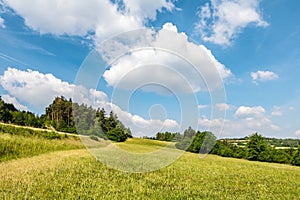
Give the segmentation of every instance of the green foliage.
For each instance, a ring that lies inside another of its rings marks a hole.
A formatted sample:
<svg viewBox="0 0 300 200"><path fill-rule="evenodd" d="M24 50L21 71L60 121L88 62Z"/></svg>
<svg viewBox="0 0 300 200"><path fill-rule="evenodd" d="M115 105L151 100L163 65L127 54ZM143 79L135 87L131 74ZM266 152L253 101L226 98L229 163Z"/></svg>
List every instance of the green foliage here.
<svg viewBox="0 0 300 200"><path fill-rule="evenodd" d="M196 135L196 131L191 128L191 126L189 126L188 129L185 130L184 133L183 137L186 138L188 138L193 139Z"/></svg>
<svg viewBox="0 0 300 200"><path fill-rule="evenodd" d="M267 158L263 161L272 162L287 164L291 164L292 160L292 156L284 149L274 149L270 152L269 157L267 156L264 156Z"/></svg>
<svg viewBox="0 0 300 200"><path fill-rule="evenodd" d="M296 165L299 161L297 150L292 148L282 149L275 148L270 146L271 145L265 141L270 141L269 139L262 136L256 133L249 137L246 146L242 147L234 143L230 142L230 140L218 140L212 151L212 155L213 154L219 155L225 157L241 158L256 161L271 162Z"/></svg>
<svg viewBox="0 0 300 200"><path fill-rule="evenodd" d="M298 166L300 166L300 145L298 148L294 153L292 157L292 164Z"/></svg>
<svg viewBox="0 0 300 200"><path fill-rule="evenodd" d="M205 154L210 152L214 146L216 142L216 138L212 133L207 131L203 132L198 131L191 144L188 149L188 151L196 153L201 153Z"/></svg>
<svg viewBox="0 0 300 200"><path fill-rule="evenodd" d="M61 96L62 97L56 97L53 101L45 110L45 114L40 117L36 116L32 113L27 111L18 111L12 104L8 104L3 101L0 96L0 122L11 123L23 126L37 127L40 128L48 127L52 127L56 130L63 132L74 133L79 133L83 135L94 135L101 138L108 138L114 141L124 141L124 137L128 138L132 137L130 129L125 127L122 122L118 120L117 115L113 113L113 111L110 112L109 116L106 116L104 108L96 110L91 107L83 104L73 103L71 99L67 100L65 97ZM117 131L116 133L112 133L112 131ZM48 132L45 133L50 137ZM118 133L122 134L119 136L117 136Z"/></svg>
<svg viewBox="0 0 300 200"><path fill-rule="evenodd" d="M177 133L165 132L164 133L158 132L156 135L155 139L157 140L164 141L180 141L182 139L182 135L179 134L181 133Z"/></svg>
<svg viewBox="0 0 300 200"><path fill-rule="evenodd" d="M107 139L118 142L122 142L126 140L127 138L131 138L132 137L130 129L125 127L123 123L119 120L118 119L117 115L112 111L110 112L109 116L106 116L105 110L102 108L103 109L98 109L96 113L97 124L99 125L102 131L105 135Z"/></svg>
<svg viewBox="0 0 300 200"><path fill-rule="evenodd" d="M257 133L255 133L249 137L249 141L247 144L247 153L246 157L248 160L259 161L263 161L266 154L265 152L269 151L270 147L266 142L265 142L263 137Z"/></svg>
<svg viewBox="0 0 300 200"><path fill-rule="evenodd" d="M118 127L116 127L112 129L107 132L106 135L108 139L113 141L120 142L124 142L127 138L128 137L126 133L120 128Z"/></svg>
<svg viewBox="0 0 300 200"><path fill-rule="evenodd" d="M69 100L65 99L66 98L62 96L60 97L56 97L50 105L45 109L46 111L45 115L47 120L51 122L50 123L55 129L59 131L72 133L76 133L76 130L73 115L72 101L70 98Z"/></svg>
<svg viewBox="0 0 300 200"><path fill-rule="evenodd" d="M18 125L24 126L28 126L40 128L44 126L43 125L42 119L39 118L39 117L32 113L28 111L20 111L15 108L13 104L9 104L4 102L0 96L0 122L17 124Z"/></svg>
<svg viewBox="0 0 300 200"><path fill-rule="evenodd" d="M216 142L216 138L212 133L207 131L203 132L197 131L197 132L190 127L184 131L183 139L177 143L176 143L175 147L182 150L186 150L195 153L204 153L202 154L208 153L211 151L214 146Z"/></svg>
<svg viewBox="0 0 300 200"><path fill-rule="evenodd" d="M2 99L0 95L0 121L4 122L5 123L11 122L12 120L12 116L11 112L17 111L17 109L11 104L5 103Z"/></svg>

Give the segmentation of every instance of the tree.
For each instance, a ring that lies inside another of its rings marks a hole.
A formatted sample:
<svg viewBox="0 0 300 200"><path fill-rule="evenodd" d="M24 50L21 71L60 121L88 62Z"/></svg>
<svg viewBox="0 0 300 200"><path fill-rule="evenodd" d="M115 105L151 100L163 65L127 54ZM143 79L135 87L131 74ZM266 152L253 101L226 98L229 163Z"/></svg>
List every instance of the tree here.
<svg viewBox="0 0 300 200"><path fill-rule="evenodd" d="M300 166L300 145L298 148L293 154L292 158L292 162L291 162L293 165Z"/></svg>
<svg viewBox="0 0 300 200"><path fill-rule="evenodd" d="M73 104L71 99L67 100L65 97L61 96L62 97L56 97L53 101L46 109L46 111L45 115L51 126L52 125L57 131L71 132L75 133L76 131L72 108Z"/></svg>
<svg viewBox="0 0 300 200"><path fill-rule="evenodd" d="M263 137L257 133L255 133L249 137L249 141L246 146L247 150L246 157L248 160L259 161L266 161L266 156L270 155L266 152L269 152L270 150L270 146L265 142Z"/></svg>
<svg viewBox="0 0 300 200"><path fill-rule="evenodd" d="M184 132L184 138L188 138L193 139L191 138L195 137L196 133L197 132L190 127L192 126L189 126L188 129L187 128Z"/></svg>
<svg viewBox="0 0 300 200"><path fill-rule="evenodd" d="M17 111L17 109L12 105L14 104L5 103L2 99L0 95L0 121L4 122L5 123L10 122L12 121L12 117L13 117L11 113L12 112Z"/></svg>
<svg viewBox="0 0 300 200"><path fill-rule="evenodd" d="M188 149L188 151L198 153L209 153L212 149L216 142L216 138L212 133L207 131L203 132L198 131L191 144Z"/></svg>
<svg viewBox="0 0 300 200"><path fill-rule="evenodd" d="M180 141L181 137L182 138L180 134L181 133L176 133L166 132L162 133L158 132L156 135L156 140L165 141Z"/></svg>
<svg viewBox="0 0 300 200"><path fill-rule="evenodd" d="M127 138L127 136L125 132L118 127L116 127L112 129L107 132L106 135L108 139L114 141L118 142L122 142L126 140Z"/></svg>

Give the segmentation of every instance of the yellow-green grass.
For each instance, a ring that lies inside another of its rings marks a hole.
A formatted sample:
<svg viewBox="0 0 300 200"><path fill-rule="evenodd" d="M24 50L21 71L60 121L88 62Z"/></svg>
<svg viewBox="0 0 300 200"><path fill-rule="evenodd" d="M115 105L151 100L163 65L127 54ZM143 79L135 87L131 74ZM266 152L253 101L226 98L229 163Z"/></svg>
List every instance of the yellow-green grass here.
<svg viewBox="0 0 300 200"><path fill-rule="evenodd" d="M63 150L75 149L84 148L84 146L81 142L78 136L63 134L59 134L54 132L50 132L38 130L34 130L26 128L10 126L11 125L0 124L0 162L12 159L14 159L33 156L48 152Z"/></svg>
<svg viewBox="0 0 300 200"><path fill-rule="evenodd" d="M255 162L230 158L224 158L217 156L209 155L202 159L196 154L186 153L170 166L150 173L127 173L108 168L98 161L85 150L73 150L53 152L29 158L8 161L0 163L0 199L111 199L299 199L300 189L300 167L278 164ZM132 139L123 144L116 144L122 146L122 148L135 149L141 148L143 153L145 148L152 149L148 146L151 146L156 150L161 144L154 141ZM148 147L140 147L144 145Z"/></svg>
<svg viewBox="0 0 300 200"><path fill-rule="evenodd" d="M175 148L175 143L166 142L164 141L160 141L145 139L130 138L125 141L126 142L120 143L115 143L119 148L129 152L139 153L143 153L152 152L167 147L171 148Z"/></svg>

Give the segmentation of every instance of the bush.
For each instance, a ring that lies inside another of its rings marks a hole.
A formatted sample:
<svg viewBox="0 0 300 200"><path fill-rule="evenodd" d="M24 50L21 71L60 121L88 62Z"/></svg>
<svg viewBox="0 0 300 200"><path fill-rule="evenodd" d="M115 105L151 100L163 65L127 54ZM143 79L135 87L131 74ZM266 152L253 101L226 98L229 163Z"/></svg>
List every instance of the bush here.
<svg viewBox="0 0 300 200"><path fill-rule="evenodd" d="M126 141L127 137L128 137L126 133L121 129L118 127L116 127L110 130L106 133L106 136L109 140L118 142L122 142Z"/></svg>
<svg viewBox="0 0 300 200"><path fill-rule="evenodd" d="M292 164L298 166L300 166L300 145L298 148L294 153L292 159Z"/></svg>

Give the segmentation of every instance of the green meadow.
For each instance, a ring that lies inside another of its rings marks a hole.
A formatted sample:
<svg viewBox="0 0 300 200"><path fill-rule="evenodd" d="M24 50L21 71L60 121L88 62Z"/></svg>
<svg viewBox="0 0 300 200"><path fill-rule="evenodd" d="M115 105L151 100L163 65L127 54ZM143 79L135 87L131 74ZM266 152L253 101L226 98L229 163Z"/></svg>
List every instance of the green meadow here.
<svg viewBox="0 0 300 200"><path fill-rule="evenodd" d="M51 137L42 132L30 131L26 133L27 129L5 127L3 124L0 133L1 154L0 167L0 199L299 199L300 189L300 167L280 164L257 162L231 158L225 158L213 155L208 155L201 159L198 154L185 152L180 158L170 165L156 171L145 173L127 173L110 168L98 161L85 149L80 140L74 136L56 135L55 131ZM124 143L113 143L123 150L139 153L152 152L164 147L170 143L144 139L131 138Z"/></svg>

